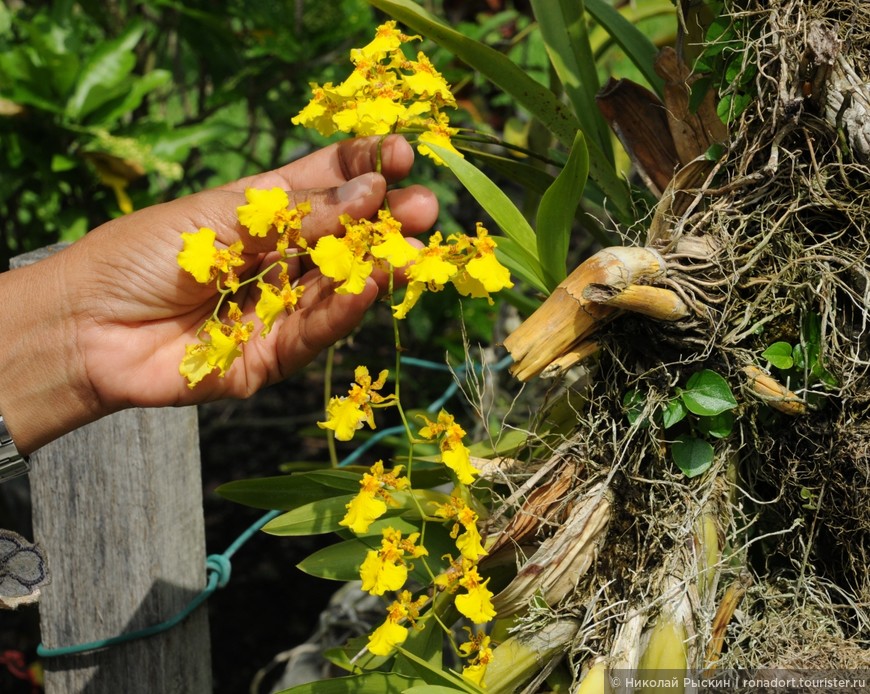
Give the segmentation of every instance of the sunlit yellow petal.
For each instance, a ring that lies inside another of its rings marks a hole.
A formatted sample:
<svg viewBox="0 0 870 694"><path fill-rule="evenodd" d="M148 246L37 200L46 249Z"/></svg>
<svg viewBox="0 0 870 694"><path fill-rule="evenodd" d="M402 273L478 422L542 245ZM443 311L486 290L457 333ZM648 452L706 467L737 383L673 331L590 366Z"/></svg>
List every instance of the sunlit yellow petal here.
<svg viewBox="0 0 870 694"><path fill-rule="evenodd" d="M470 463L470 452L468 448L461 444L457 444L450 447L442 446L442 462L455 472L459 481L463 484L469 484L473 483L475 477L480 472Z"/></svg>
<svg viewBox="0 0 870 694"><path fill-rule="evenodd" d="M488 292L496 292L513 286L510 276L509 270L499 262L494 253L486 253L469 261L466 266L466 270L470 276L480 281L481 283Z"/></svg>
<svg viewBox="0 0 870 694"><path fill-rule="evenodd" d="M261 294L255 308L256 315L259 317L263 324L261 335L266 336L271 330L272 326L279 315L285 311L285 305L278 289L272 285L264 282L258 282L257 286L261 290Z"/></svg>
<svg viewBox="0 0 870 694"><path fill-rule="evenodd" d="M391 621L387 620L380 626L369 636L368 645L368 649L373 655L382 656L390 655L396 647L404 643L408 635L408 629Z"/></svg>
<svg viewBox="0 0 870 694"><path fill-rule="evenodd" d="M251 235L259 237L265 237L272 227L274 223L276 215L287 208L289 201L287 194L278 187L266 190L249 188L244 191L248 204L237 207L238 221L248 229Z"/></svg>
<svg viewBox="0 0 870 694"><path fill-rule="evenodd" d="M482 544L479 532L475 525L466 526L466 531L457 538L456 545L462 556L473 561L487 554Z"/></svg>
<svg viewBox="0 0 870 694"><path fill-rule="evenodd" d="M204 329L210 338L208 354L208 360L211 365L218 368L220 376L224 376L234 360L241 355L240 345L248 340L253 330L253 323L237 323L228 329L217 322L213 322Z"/></svg>
<svg viewBox="0 0 870 694"><path fill-rule="evenodd" d="M369 551L360 568L360 576L363 590L373 595L382 595L386 592L399 590L405 584L408 574L408 569L404 562L395 563L391 561L387 561L376 551Z"/></svg>
<svg viewBox="0 0 870 694"><path fill-rule="evenodd" d="M381 241L371 247L371 253L374 257L387 260L390 265L395 268L402 268L414 261L419 255L419 249L411 245L399 231L390 231L382 235Z"/></svg>
<svg viewBox="0 0 870 694"><path fill-rule="evenodd" d="M413 37L406 37L401 32L396 29L396 21L390 20L377 27L375 37L372 41L362 48L354 49L351 54L354 61L364 58L375 61L380 61L393 51L397 50L401 45L404 40L408 40Z"/></svg>
<svg viewBox="0 0 870 694"><path fill-rule="evenodd" d="M213 371L215 367L209 363L208 355L209 349L209 345L199 343L187 345L185 355L180 365L179 370L180 374L188 381L188 385L191 389L198 384L203 378Z"/></svg>
<svg viewBox="0 0 870 694"><path fill-rule="evenodd" d="M373 522L385 513L387 509L386 503L377 498L373 494L362 491L346 505L347 513L339 524L347 527L357 534L365 534Z"/></svg>
<svg viewBox="0 0 870 694"><path fill-rule="evenodd" d="M417 302L426 288L425 282L412 282L407 285L403 299L401 303L392 306L393 316L398 319L404 319Z"/></svg>
<svg viewBox="0 0 870 694"><path fill-rule="evenodd" d="M404 76L404 81L413 92L424 99L429 99L437 97L446 105L455 105L455 99L445 79L437 70L425 54L421 52L417 54L417 61L411 63L413 74Z"/></svg>
<svg viewBox="0 0 870 694"><path fill-rule="evenodd" d="M214 245L216 234L213 230L205 227L194 233L182 233L183 247L176 258L180 267L190 273L197 282L207 284L215 278L217 270L215 263L217 255L217 250Z"/></svg>
<svg viewBox="0 0 870 694"><path fill-rule="evenodd" d="M357 134L361 136L378 135L385 135L391 132L394 125L405 114L405 109L402 104L385 97L376 97L378 98L357 101Z"/></svg>
<svg viewBox="0 0 870 694"><path fill-rule="evenodd" d="M417 148L420 153L431 158L437 165L444 165L443 160L427 145L432 144L448 150L464 158L464 155L453 146L450 136L450 132L439 127L438 129L425 131L419 135Z"/></svg>
<svg viewBox="0 0 870 694"><path fill-rule="evenodd" d="M464 269L451 278L451 282L461 295L473 298L481 298L488 299L490 304L494 303L482 282L471 275Z"/></svg>
<svg viewBox="0 0 870 694"><path fill-rule="evenodd" d="M356 430L361 429L366 419L366 414L355 401L349 398L336 396L331 398L327 406L327 420L323 422L316 422L319 428L334 430L335 438L341 441L348 441L352 439Z"/></svg>
<svg viewBox="0 0 870 694"><path fill-rule="evenodd" d="M408 276L411 281L430 283L440 288L452 278L458 271L457 267L442 257L440 253L432 252L432 249L426 248L421 251L415 263L408 271Z"/></svg>
<svg viewBox="0 0 870 694"><path fill-rule="evenodd" d="M329 235L321 238L310 252L310 257L324 275L340 283L335 292L345 294L349 293L358 294L362 292L373 267L372 261L361 259L353 251L342 239Z"/></svg>
<svg viewBox="0 0 870 694"><path fill-rule="evenodd" d="M455 604L459 612L476 624L481 624L489 621L495 617L496 613L491 601L493 593L487 589L486 584L490 580L489 579L470 588L468 593L457 595L455 599Z"/></svg>
<svg viewBox="0 0 870 694"><path fill-rule="evenodd" d="M462 674L463 677L468 680L479 686L480 687L486 670L486 666L478 663L464 667Z"/></svg>

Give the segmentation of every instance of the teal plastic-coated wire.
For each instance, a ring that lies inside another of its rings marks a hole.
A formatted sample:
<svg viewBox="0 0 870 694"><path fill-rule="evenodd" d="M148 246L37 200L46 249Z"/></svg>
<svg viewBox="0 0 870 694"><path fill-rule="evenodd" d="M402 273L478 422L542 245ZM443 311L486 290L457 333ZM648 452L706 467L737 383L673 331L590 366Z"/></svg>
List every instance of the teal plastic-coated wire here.
<svg viewBox="0 0 870 694"><path fill-rule="evenodd" d="M221 554L211 554L206 559L207 583L204 589L197 595L179 612L161 623L135 631L108 638L65 647L49 648L40 643L36 653L43 658L57 657L85 653L156 635L175 627L191 614L217 589L227 585L231 572L231 557L258 531L268 522L279 515L282 511L270 511L250 526ZM387 436L404 432L404 426L396 426L379 431L340 462L340 466L350 465L367 450ZM427 369L463 373L469 368L468 362L456 367L410 357L401 357L402 363ZM439 410L459 389L458 383L454 380L443 394L426 408L429 413ZM490 367L494 372L505 368L513 361L509 355ZM484 367L472 363L470 367L479 373Z"/></svg>
<svg viewBox="0 0 870 694"><path fill-rule="evenodd" d="M152 636L163 632L175 627L196 610L216 589L226 586L230 578L231 570L231 557L259 530L268 522L279 515L281 511L271 511L259 519L248 528L221 554L211 554L206 558L207 584L182 610L161 623L135 631L108 638L70 646L54 648L48 648L41 644L37 647L37 654L41 657L46 658L73 655L101 649Z"/></svg>

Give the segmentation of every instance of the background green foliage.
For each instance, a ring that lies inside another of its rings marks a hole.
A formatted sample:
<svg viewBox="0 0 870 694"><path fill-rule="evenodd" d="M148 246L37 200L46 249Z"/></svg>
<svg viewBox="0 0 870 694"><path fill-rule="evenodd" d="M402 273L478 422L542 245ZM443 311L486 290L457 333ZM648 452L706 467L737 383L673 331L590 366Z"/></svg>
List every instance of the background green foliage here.
<svg viewBox="0 0 870 694"><path fill-rule="evenodd" d="M183 0L81 0L9 0L0 4L0 269L6 269L9 256L62 239L73 239L119 212L127 193L136 209L279 164L313 147L309 135L295 130L289 120L307 100L307 81L328 81L345 62L348 48L368 38L377 22L365 0Z"/></svg>

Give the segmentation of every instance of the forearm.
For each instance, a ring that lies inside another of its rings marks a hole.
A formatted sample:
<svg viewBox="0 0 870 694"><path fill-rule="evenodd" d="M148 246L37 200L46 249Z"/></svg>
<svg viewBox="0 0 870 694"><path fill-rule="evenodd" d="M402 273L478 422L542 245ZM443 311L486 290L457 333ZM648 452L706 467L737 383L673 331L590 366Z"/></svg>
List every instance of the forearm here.
<svg viewBox="0 0 870 694"><path fill-rule="evenodd" d="M0 403L0 411L20 453L27 454L63 434L100 416L99 405L84 376L75 341L75 330L67 309L69 298L64 286L64 260L57 255L33 265L0 274Z"/></svg>

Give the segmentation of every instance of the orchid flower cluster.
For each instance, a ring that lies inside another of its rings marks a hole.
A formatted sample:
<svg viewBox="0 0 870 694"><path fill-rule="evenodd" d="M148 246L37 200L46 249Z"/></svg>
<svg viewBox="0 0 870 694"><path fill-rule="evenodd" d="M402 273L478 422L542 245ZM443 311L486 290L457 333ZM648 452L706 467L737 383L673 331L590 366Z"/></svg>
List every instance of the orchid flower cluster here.
<svg viewBox="0 0 870 694"><path fill-rule="evenodd" d="M342 214L343 236L325 235L311 248L301 232L303 220L312 208L307 201L289 209L289 196L279 188L264 190L250 188L245 191L247 204L237 207L238 222L254 237L264 238L273 233L278 260L254 276L241 281L237 269L246 265L244 245L240 240L227 246L217 241L215 230L203 227L196 232L182 233L183 247L177 263L202 284L216 283L219 298L212 316L198 329L199 342L188 345L179 370L191 388L215 370L222 378L257 330L253 321L245 319L239 305L230 298L243 286L253 283L261 294L254 310L261 323L259 334L265 338L281 315L297 309L305 288L289 277L287 260L306 254L325 276L335 281L335 292L360 294L375 267L389 272L407 267L408 286L401 302L392 306L394 317L404 319L425 291L440 291L450 282L462 295L492 301L490 294L513 286L508 270L495 257L497 242L479 222L474 235L432 233L427 247L420 249L410 244L401 233L401 225L387 209L381 209L376 219L355 219ZM354 73L337 88L329 84L314 88L314 97L293 121L310 125L327 134L338 131L364 135L381 135L408 129L420 131L417 149L434 157L426 142L452 148L450 137L455 134L441 108L456 105L448 85L422 52L415 61L407 59L401 49L402 43L417 38L400 33L392 20L377 28L375 39L365 47L351 50Z"/></svg>
<svg viewBox="0 0 870 694"><path fill-rule="evenodd" d="M374 378L366 367L358 366L347 395L331 397L326 404L326 418L317 424L338 441L350 441L364 425L374 430L376 409L399 407L411 447L408 466L387 466L379 459L361 476L358 491L348 502L340 524L368 544L358 569L362 589L375 596L391 595L384 622L369 635L366 650L374 656L389 656L401 648L413 628L441 623L445 601L476 627L465 626L469 639L453 648L466 662L462 675L479 686L494 652L482 625L494 619L493 595L478 568L487 551L479 526L483 509L471 489L481 472L474 466L463 427L444 409L432 420L425 416L413 432L397 395L382 395L389 373L383 369ZM333 283L336 294L360 294L376 269L390 276L400 268L408 281L402 298L391 304L398 350L398 321L405 318L426 291L437 292L451 283L461 295L493 302L490 294L513 286L509 272L496 257L497 240L478 222L474 235L433 233L422 249L408 242L386 204L373 219L338 218L344 233L323 236L313 244L302 233L304 219L312 210L306 201L291 208L288 193L278 188L263 190L250 188L245 191L246 204L237 207L238 222L252 238L275 238L267 253L247 252L242 241L222 245L211 228L181 234L183 245L177 263L199 283L216 287L218 298L213 313L197 331L198 342L187 346L179 370L191 389L215 371L222 378L257 332L264 339L286 314L298 310L306 288L289 274L290 261L305 256ZM404 35L391 20L377 29L375 40L349 54L355 70L342 84L312 85L313 98L292 122L314 127L326 136L336 132L382 136L399 131L415 134L418 150L443 164L429 145L456 151L449 139L456 134L442 108L457 105L448 85L424 54L411 61L403 53L402 44L420 37ZM411 461L417 444L437 449L437 463L454 484L450 494L412 488ZM390 520L398 507L413 509L424 522L419 533ZM449 554L430 557L425 528L438 525L443 544L451 546ZM254 313L260 324L246 318L234 294L256 289ZM425 568L426 586L413 575L415 561ZM252 267L263 257L275 260L252 275Z"/></svg>
<svg viewBox="0 0 870 694"><path fill-rule="evenodd" d="M389 656L400 646L422 619L437 618L432 607L435 593L442 592L453 596L453 603L460 614L476 625L488 623L496 614L492 601L493 594L478 569L479 560L487 554L479 528L479 513L466 501L473 498L469 488L481 472L473 465L469 449L464 442L466 433L451 414L442 409L434 422L421 414L422 424L416 434L417 442L438 445L439 461L451 471L455 484L454 492L442 502L435 502L425 520L450 524L450 534L456 550L446 557L448 568L436 575L427 567L434 593L422 592L417 597L408 586L412 560L425 561L429 553L418 531L405 535L390 524L382 528L380 546L369 550L359 568L362 590L379 597L390 591L396 596L388 607L385 621L369 635L367 649L374 655ZM394 495L399 492L412 492L411 481L400 465L387 470L380 459L361 478L359 491L346 506L346 513L339 523L359 536L366 536L371 525L386 514L391 506L399 506ZM357 367L354 381L346 396L333 396L327 408L327 419L317 425L333 431L339 440L349 440L365 423L375 429L372 407L386 407L397 404L395 398L377 393L385 385L387 374L383 370L373 382L366 367ZM479 685L492 654L488 636L482 630L470 635L469 641L458 646L458 652L469 660L462 674Z"/></svg>
<svg viewBox="0 0 870 694"><path fill-rule="evenodd" d="M396 21L389 21L377 28L375 38L365 47L351 50L350 58L355 70L340 85L311 83L313 97L307 106L291 121L295 124L312 127L325 136L340 132L361 136L384 135L394 132L419 132L418 150L440 164L440 159L427 145L435 144L458 153L450 139L458 130L449 126L449 118L441 109L456 106L456 101L446 81L421 51L415 60L408 60L402 49L402 44L421 37L406 35L396 29Z"/></svg>
<svg viewBox="0 0 870 694"><path fill-rule="evenodd" d="M280 258L253 277L241 281L236 269L246 264L243 241L236 241L228 246L218 243L215 230L204 227L195 232L181 234L183 248L177 258L178 265L202 284L216 283L219 299L212 315L199 329L200 341L187 346L179 370L191 388L216 369L222 378L235 359L241 355L241 347L256 331L253 321L245 321L240 306L229 298L243 286L254 283L261 293L254 312L261 322L260 336L267 337L279 315L296 309L306 287L290 280L287 259L299 254L308 246L301 233L302 221L312 208L306 201L290 209L288 194L277 187L270 190L247 189L245 193L247 204L237 207L238 221L255 237L265 237L274 229L277 233L275 246ZM229 305L225 320L219 317L224 302ZM277 283L266 278L277 268Z"/></svg>
<svg viewBox="0 0 870 694"><path fill-rule="evenodd" d="M243 286L254 284L260 293L254 312L261 323L259 334L266 338L279 316L297 309L305 287L289 277L287 259L307 255L324 275L334 280L336 293L361 293L376 266L390 273L406 267L409 283L402 301L392 307L395 318L405 318L424 291L438 291L451 282L462 295L493 301L489 293L513 286L508 271L495 256L496 242L479 223L476 238L454 233L444 242L440 232L434 232L427 247L418 250L403 237L400 223L385 209L380 210L376 220L355 220L345 214L339 217L346 233L340 237L329 235L320 238L311 249L301 233L302 221L312 208L306 201L288 210L289 198L281 189L262 190L250 188L245 193L248 203L237 208L238 220L252 236L263 237L275 231L275 250L280 258L252 277L241 280L236 269L246 264L243 242L238 241L228 246L218 243L214 229L202 228L192 233L182 233L183 248L178 255L178 265L202 284L216 283L219 299L212 315L199 329L200 341L187 346L179 369L191 388L216 369L222 378L255 332L254 321L244 320L240 306L229 298ZM229 306L224 320L220 316L224 302ZM276 283L268 278L278 270Z"/></svg>

